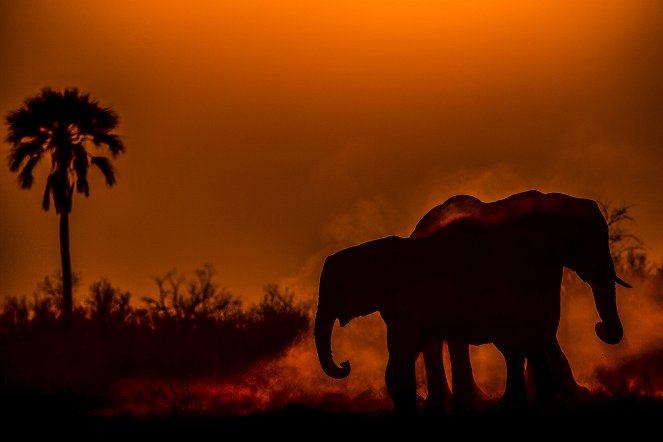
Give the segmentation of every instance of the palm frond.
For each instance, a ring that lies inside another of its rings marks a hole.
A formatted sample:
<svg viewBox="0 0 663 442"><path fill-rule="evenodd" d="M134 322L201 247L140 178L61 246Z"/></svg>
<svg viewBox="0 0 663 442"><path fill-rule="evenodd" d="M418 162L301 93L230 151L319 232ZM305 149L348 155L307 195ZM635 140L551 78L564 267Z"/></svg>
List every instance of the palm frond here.
<svg viewBox="0 0 663 442"><path fill-rule="evenodd" d="M59 121L60 114L59 109L59 93L48 87L43 89L39 94L33 97L26 99L23 106L19 110L8 116L8 124L15 127L20 132L22 136L37 136L42 128L47 127L56 121Z"/></svg>
<svg viewBox="0 0 663 442"><path fill-rule="evenodd" d="M43 139L38 138L28 142L21 142L13 145L7 158L9 165L10 172L16 172L18 170L25 159L33 156L37 156L41 155L42 149Z"/></svg>
<svg viewBox="0 0 663 442"><path fill-rule="evenodd" d="M91 156L91 162L101 171L105 178L107 186L113 186L116 181L115 172L113 167L108 158L100 156Z"/></svg>
<svg viewBox="0 0 663 442"><path fill-rule="evenodd" d="M27 138L34 138L40 136L39 126L35 120L33 111L25 105L18 109L19 110L9 112L5 120L8 128L8 132L5 140L9 143L15 145L20 143Z"/></svg>
<svg viewBox="0 0 663 442"><path fill-rule="evenodd" d="M71 210L73 191L89 195L88 169L91 163L100 169L104 176L107 185L112 186L116 181L115 171L109 158L101 156L91 158L84 145L89 140L97 146L105 145L113 158L125 151L123 143L119 136L113 133L119 122L118 114L109 107L103 107L87 93L82 92L76 88L67 88L63 90L55 90L47 86L36 95L25 100L21 107L7 114L6 121L8 128L6 139L12 146L10 153L7 158L10 171L19 172L18 177L21 188L30 188L34 183L33 170L40 158L46 154L50 155L52 163L52 170L47 181L41 205L45 210L49 210L51 197L58 213L62 210Z"/></svg>
<svg viewBox="0 0 663 442"><path fill-rule="evenodd" d="M73 146L73 153L74 157L73 162L73 167L76 177L76 189L78 193L84 193L86 197L89 196L89 187L87 177L89 165L88 153L82 144L79 143Z"/></svg>
<svg viewBox="0 0 663 442"><path fill-rule="evenodd" d="M90 121L94 122L93 128L97 130L106 131L106 132L115 129L119 123L119 116L112 108L100 106L98 102L94 101L89 104L88 114L90 117Z"/></svg>
<svg viewBox="0 0 663 442"><path fill-rule="evenodd" d="M47 212L50 208L50 203L53 184L52 175L49 175L47 179L42 201L42 209Z"/></svg>
<svg viewBox="0 0 663 442"><path fill-rule="evenodd" d="M33 170L41 158L41 156L36 155L31 157L30 157L20 172L18 176L19 185L23 189L30 189L34 181Z"/></svg>
<svg viewBox="0 0 663 442"><path fill-rule="evenodd" d="M83 193L87 198L89 195L89 184L87 179L78 178L76 182L76 189L78 193Z"/></svg>
<svg viewBox="0 0 663 442"><path fill-rule="evenodd" d="M124 145L119 136L115 134L113 134L106 132L100 132L92 136L92 141L96 146L100 146L101 144L105 144L108 148L114 158L119 154L125 151Z"/></svg>

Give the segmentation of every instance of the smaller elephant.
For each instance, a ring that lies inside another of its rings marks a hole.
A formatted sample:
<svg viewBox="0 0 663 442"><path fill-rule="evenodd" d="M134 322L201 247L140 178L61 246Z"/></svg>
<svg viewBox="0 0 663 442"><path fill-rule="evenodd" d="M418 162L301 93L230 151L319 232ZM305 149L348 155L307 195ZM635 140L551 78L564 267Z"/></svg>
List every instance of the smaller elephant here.
<svg viewBox="0 0 663 442"><path fill-rule="evenodd" d="M529 235L478 233L469 234L438 235L426 238L386 237L343 250L327 258L321 274L318 307L315 320L315 342L321 367L329 377L340 378L348 376L351 370L348 360L337 366L334 362L331 350L331 332L336 319L343 327L353 318L379 312L387 326L387 343L389 354L385 381L396 412L409 413L416 411L416 388L414 364L429 336L467 344L493 343L506 355L526 355L542 367L556 341L555 336L559 314L559 284L562 269L555 249L537 244ZM602 322L597 325L597 333L620 339L623 332L616 305L614 286L616 276L611 260L585 270L598 289L594 291L597 309ZM584 256L573 256L581 263Z"/></svg>

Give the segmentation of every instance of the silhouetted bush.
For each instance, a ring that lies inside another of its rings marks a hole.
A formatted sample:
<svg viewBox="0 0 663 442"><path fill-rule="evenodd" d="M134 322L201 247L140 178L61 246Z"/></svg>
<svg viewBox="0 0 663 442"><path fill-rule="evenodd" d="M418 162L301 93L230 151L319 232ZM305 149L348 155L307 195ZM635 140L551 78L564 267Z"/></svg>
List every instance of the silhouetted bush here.
<svg viewBox="0 0 663 442"><path fill-rule="evenodd" d="M279 355L309 329L309 306L296 302L293 294L274 285L266 285L264 298L256 305L244 309L240 300L216 283L213 268L207 265L195 271L190 280L172 271L156 279L158 290L157 299L143 297L138 305L132 305L130 293L122 291L105 279L92 283L87 297L74 309L71 327L65 327L60 319L61 279L56 275L45 278L32 298L14 297L5 299L0 319L0 389L25 388L48 392L71 388L79 396L87 391L102 393L117 380L133 377L143 377L184 380L202 376L227 376L246 370L254 364Z"/></svg>

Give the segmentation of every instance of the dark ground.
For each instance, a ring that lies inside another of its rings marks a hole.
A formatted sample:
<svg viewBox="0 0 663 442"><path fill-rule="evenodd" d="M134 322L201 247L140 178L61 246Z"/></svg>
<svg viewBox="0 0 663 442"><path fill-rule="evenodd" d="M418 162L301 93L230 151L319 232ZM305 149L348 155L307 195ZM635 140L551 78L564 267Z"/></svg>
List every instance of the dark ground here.
<svg viewBox="0 0 663 442"><path fill-rule="evenodd" d="M365 440L388 439L408 439L438 435L442 441L447 434L453 440L484 438L491 440L513 439L544 440L574 438L584 434L593 439L599 436L613 438L624 434L629 436L628 440L659 440L663 427L663 401L659 399L603 399L596 403L570 408L552 406L545 408L532 408L517 412L492 411L470 414L446 415L430 412L423 412L412 418L400 418L388 413L343 414L325 412L302 406L293 405L282 411L262 412L240 417L182 417L138 418L127 416L109 418L90 415L76 410L81 404L72 405L56 400L37 403L27 396L17 398L6 392L2 396L1 423L5 431L15 430L29 439L40 435L92 439L114 439L125 436L173 439L239 440L259 436L274 440L313 439Z"/></svg>

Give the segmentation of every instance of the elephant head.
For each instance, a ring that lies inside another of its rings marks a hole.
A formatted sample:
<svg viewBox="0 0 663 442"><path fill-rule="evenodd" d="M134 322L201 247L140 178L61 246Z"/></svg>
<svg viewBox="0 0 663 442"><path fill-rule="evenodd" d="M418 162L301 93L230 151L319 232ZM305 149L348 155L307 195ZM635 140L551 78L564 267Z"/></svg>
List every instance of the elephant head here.
<svg viewBox="0 0 663 442"><path fill-rule="evenodd" d="M331 338L333 326L338 318L341 328L354 318L374 313L379 307L374 288L366 288L363 276L368 260L362 256L359 248L350 248L329 256L325 261L320 279L319 298L315 320L314 331L316 348L320 364L324 372L332 378L341 379L347 377L350 373L351 369L349 361L344 361L338 366L334 361L331 349Z"/></svg>
<svg viewBox="0 0 663 442"><path fill-rule="evenodd" d="M629 284L617 276L609 247L608 234L608 226L596 202L584 200L586 202L583 216L571 220L566 226L562 225L563 230L568 236L562 241L564 265L575 271L581 279L589 284L592 290L597 310L601 320L595 327L596 334L604 342L610 344L617 344L623 339L623 330L616 303L616 284L631 288Z"/></svg>

